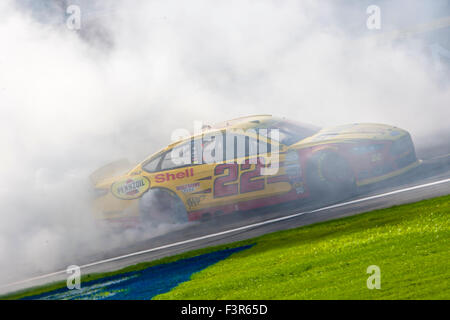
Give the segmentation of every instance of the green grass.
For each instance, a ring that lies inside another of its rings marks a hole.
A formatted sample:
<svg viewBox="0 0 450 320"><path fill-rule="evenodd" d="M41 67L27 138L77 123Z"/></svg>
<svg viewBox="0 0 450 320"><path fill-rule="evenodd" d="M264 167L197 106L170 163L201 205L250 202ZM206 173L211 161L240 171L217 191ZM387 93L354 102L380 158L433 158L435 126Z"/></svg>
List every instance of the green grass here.
<svg viewBox="0 0 450 320"><path fill-rule="evenodd" d="M143 270L150 267L161 264L170 263L179 260L193 257L219 250L238 247L244 244L249 244L253 242L249 241L243 241L245 242L234 243L223 245L204 248L195 250L172 256L128 266L124 268L115 271L102 273L95 273L82 275L81 280L82 285L87 282L120 274L136 271ZM15 300L37 295L66 287L66 281L59 281L25 289L0 296L0 300Z"/></svg>
<svg viewBox="0 0 450 320"><path fill-rule="evenodd" d="M236 254L194 275L191 281L183 283L170 292L157 296L156 299L450 299L450 195L443 197L366 213L350 217L274 233L243 241L193 251L155 261L137 264L113 272L87 275L82 277L82 283L97 279L122 273L140 270L159 264L166 263L215 251L255 243L254 247ZM62 281L2 296L0 299L18 299L66 287L66 281ZM365 271L369 265L378 265L381 270L381 290L367 290L366 281L369 276Z"/></svg>
<svg viewBox="0 0 450 320"><path fill-rule="evenodd" d="M258 244L250 249L233 255L229 258L193 275L191 281L183 283L171 291L156 297L158 299L450 299L450 195L416 203L379 210L355 216L262 236L252 240ZM365 272L370 265L378 265L381 271L381 290L368 290L366 283L367 279L370 275Z"/></svg>

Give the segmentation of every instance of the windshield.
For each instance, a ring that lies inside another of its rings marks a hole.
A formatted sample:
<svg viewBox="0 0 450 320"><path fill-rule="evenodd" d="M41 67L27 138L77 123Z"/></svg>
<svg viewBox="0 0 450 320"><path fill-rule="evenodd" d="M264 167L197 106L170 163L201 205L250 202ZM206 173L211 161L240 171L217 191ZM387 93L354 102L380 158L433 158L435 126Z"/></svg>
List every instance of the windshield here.
<svg viewBox="0 0 450 320"><path fill-rule="evenodd" d="M289 146L297 142L315 134L321 129L321 128L306 124L300 124L290 121L284 120L275 123L271 125L270 129L279 129L279 142L285 145ZM263 130L259 132L262 134L267 130ZM263 129L262 127L257 129Z"/></svg>

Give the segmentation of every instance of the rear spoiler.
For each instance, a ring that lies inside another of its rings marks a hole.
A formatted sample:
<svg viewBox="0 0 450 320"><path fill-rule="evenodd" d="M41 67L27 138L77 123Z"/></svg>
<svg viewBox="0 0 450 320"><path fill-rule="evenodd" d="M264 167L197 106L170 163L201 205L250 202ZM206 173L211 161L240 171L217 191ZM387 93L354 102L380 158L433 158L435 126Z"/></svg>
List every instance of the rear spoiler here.
<svg viewBox="0 0 450 320"><path fill-rule="evenodd" d="M100 181L104 179L112 177L123 174L130 169L131 165L131 164L128 159L122 159L115 161L102 167L93 172L89 177L89 178L94 185L95 185Z"/></svg>

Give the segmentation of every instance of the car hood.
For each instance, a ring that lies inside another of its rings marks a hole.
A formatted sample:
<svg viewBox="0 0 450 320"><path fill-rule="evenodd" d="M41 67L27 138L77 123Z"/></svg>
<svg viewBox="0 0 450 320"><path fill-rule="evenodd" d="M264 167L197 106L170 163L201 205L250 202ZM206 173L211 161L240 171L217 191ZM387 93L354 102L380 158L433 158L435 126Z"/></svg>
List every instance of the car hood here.
<svg viewBox="0 0 450 320"><path fill-rule="evenodd" d="M308 147L315 145L330 143L347 143L359 140L395 140L407 134L405 130L392 126L383 124L365 123L355 123L351 124L324 128L317 133L292 145L291 148L301 148Z"/></svg>

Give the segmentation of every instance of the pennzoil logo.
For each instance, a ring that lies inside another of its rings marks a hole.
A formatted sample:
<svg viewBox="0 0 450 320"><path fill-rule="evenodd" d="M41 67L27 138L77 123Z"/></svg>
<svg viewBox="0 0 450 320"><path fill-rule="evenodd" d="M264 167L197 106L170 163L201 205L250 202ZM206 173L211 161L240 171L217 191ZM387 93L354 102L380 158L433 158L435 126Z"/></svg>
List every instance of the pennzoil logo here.
<svg viewBox="0 0 450 320"><path fill-rule="evenodd" d="M136 199L143 195L150 187L150 181L146 177L139 176L135 177L129 177L124 180L115 182L112 186L111 189L112 194L117 198L127 200Z"/></svg>

